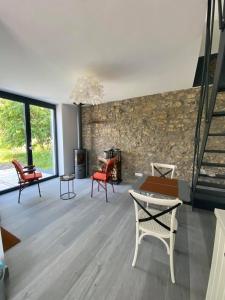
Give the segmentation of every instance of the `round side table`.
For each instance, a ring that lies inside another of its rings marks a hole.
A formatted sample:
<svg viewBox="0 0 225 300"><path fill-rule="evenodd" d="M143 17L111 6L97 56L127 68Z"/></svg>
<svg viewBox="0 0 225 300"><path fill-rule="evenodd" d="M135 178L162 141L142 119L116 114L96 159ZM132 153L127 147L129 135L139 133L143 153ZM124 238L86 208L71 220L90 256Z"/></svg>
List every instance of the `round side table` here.
<svg viewBox="0 0 225 300"><path fill-rule="evenodd" d="M60 176L60 198L63 200L68 200L74 198L76 195L74 191L74 183L75 175L73 174L69 174L71 175L64 175ZM67 182L67 192L62 193L62 182ZM70 183L71 182L72 187L70 190Z"/></svg>

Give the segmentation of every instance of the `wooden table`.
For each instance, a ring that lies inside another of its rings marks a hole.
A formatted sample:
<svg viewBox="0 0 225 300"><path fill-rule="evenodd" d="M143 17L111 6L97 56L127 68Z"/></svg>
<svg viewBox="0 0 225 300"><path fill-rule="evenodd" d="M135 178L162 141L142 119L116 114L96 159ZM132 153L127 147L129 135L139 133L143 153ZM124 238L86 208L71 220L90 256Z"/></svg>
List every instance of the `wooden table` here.
<svg viewBox="0 0 225 300"><path fill-rule="evenodd" d="M170 196L178 198L178 180L176 179L170 179L152 176L150 176L145 179L145 180L141 185L139 188L144 191L149 192L161 194Z"/></svg>
<svg viewBox="0 0 225 300"><path fill-rule="evenodd" d="M186 181L178 179L172 179L153 176L143 176L135 183L134 188L135 189L141 191L141 192L150 193L156 194L169 196L171 197L178 198L184 202L186 203L190 203L190 187L188 183Z"/></svg>

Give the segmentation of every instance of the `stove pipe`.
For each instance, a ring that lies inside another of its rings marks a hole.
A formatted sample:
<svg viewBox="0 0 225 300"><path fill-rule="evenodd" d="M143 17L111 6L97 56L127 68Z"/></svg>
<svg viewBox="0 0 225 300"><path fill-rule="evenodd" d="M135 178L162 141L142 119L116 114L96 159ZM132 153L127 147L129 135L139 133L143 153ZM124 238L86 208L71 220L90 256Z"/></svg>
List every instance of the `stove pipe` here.
<svg viewBox="0 0 225 300"><path fill-rule="evenodd" d="M77 149L74 149L74 167L75 177L78 179L86 178L88 173L87 154L87 150L82 148L82 105L81 103L77 105Z"/></svg>
<svg viewBox="0 0 225 300"><path fill-rule="evenodd" d="M78 149L82 149L82 105L81 103L77 105L77 127L78 143Z"/></svg>

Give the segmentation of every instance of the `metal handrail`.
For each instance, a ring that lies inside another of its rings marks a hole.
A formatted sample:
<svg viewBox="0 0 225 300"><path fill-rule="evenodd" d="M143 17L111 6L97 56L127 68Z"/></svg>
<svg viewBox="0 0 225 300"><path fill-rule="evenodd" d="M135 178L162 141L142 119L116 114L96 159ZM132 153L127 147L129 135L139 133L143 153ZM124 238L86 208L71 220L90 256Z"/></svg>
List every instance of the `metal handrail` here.
<svg viewBox="0 0 225 300"><path fill-rule="evenodd" d="M208 26L209 22L213 21L215 8L215 3L213 3L212 14L211 11L211 0L208 0L208 9L207 16L210 20L207 19L207 27L205 49L204 69L203 72L201 89L198 114L196 123L195 140L194 153L192 177L192 206L194 199L194 195L200 172L203 159L208 138L212 119L218 92L224 59L225 47L225 34L224 27L225 0L223 6L223 11L222 9L222 5L220 0L218 0L218 6L220 22L220 28L221 30L219 47L216 65L213 82L210 98L208 98L208 94L209 84L207 76L209 65L209 57L211 53L212 41L213 28L213 24L211 24L211 27ZM204 107L207 111L207 118L205 123L203 135L200 141L200 132L202 120L202 115Z"/></svg>
<svg viewBox="0 0 225 300"><path fill-rule="evenodd" d="M222 0L218 0L218 12L219 24L219 28L222 32L224 30L225 26L224 11L222 9Z"/></svg>
<svg viewBox="0 0 225 300"><path fill-rule="evenodd" d="M201 84L200 96L199 97L199 106L197 118L196 122L196 126L194 144L194 157L193 161L192 178L192 190L196 189L195 188L194 182L196 165L198 167L198 163L199 150L200 136L200 131L202 122L202 118L204 107L208 106L208 87L209 71L208 73L210 56L211 52L213 27L211 24L211 20L212 16L214 17L214 14L215 0L213 0L213 15L211 13L211 0L208 0L207 19L206 27L205 48L204 55L203 68Z"/></svg>
<svg viewBox="0 0 225 300"><path fill-rule="evenodd" d="M193 166L192 175L192 192L194 193L195 191L200 171L205 148L208 136L214 108L217 94L218 90L218 78L214 79L214 84L212 88L212 93L209 99L209 68L213 37L214 22L215 8L215 0L208 0L207 20L206 27L205 50L202 78L200 95L199 100L199 106L197 118L196 123L195 137L194 152ZM205 127L201 141L201 127L203 119L203 112L205 109ZM215 77L217 77L221 70L220 66L217 65L216 69L217 73ZM219 4L220 0L218 0L218 7L220 12Z"/></svg>

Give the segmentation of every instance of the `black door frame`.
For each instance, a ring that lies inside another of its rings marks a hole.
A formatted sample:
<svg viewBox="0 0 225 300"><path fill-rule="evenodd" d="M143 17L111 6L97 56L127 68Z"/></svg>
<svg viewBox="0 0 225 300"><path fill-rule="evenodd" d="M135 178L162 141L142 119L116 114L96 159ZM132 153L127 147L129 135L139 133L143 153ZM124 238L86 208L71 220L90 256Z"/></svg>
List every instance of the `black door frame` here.
<svg viewBox="0 0 225 300"><path fill-rule="evenodd" d="M26 103L24 103L25 125L26 142L27 160L28 165L33 165L32 149L32 145L31 140L32 140L31 133L31 128L30 111L30 104Z"/></svg>
<svg viewBox="0 0 225 300"><path fill-rule="evenodd" d="M45 181L58 177L58 151L57 130L56 108L56 105L46 102L28 97L8 92L4 91L0 91L0 98L3 98L7 100L13 101L20 102L24 104L25 122L25 133L27 156L28 164L31 165L33 164L32 158L31 139L31 133L30 112L30 105L33 105L41 107L48 108L53 110L54 124L54 135L55 139L54 144L55 166L55 173L57 174L48 177L40 179L40 181ZM0 191L0 195L5 193L10 192L19 188L19 186L16 186L11 188ZM36 185L37 182L32 183Z"/></svg>

